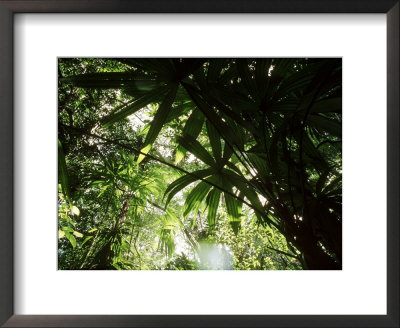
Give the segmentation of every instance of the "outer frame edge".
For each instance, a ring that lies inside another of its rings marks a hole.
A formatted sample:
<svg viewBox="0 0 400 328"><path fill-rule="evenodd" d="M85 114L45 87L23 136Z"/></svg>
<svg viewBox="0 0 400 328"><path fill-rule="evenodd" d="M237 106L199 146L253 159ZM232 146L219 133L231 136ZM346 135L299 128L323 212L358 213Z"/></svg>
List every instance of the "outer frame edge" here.
<svg viewBox="0 0 400 328"><path fill-rule="evenodd" d="M181 0L171 0L167 1L163 0L94 0L96 1L87 0L2 0L12 11L30 13L87 13L91 12L100 13L124 13L128 12L135 13L387 13L395 4L397 0L295 0L220 0L216 1L212 0L193 1Z"/></svg>
<svg viewBox="0 0 400 328"><path fill-rule="evenodd" d="M399 18L400 6L398 1L390 10L387 14L387 314L395 326L399 327L399 243L399 173L400 169L399 164L399 151L400 147L399 138L399 79Z"/></svg>
<svg viewBox="0 0 400 328"><path fill-rule="evenodd" d="M13 313L14 309L13 288L13 22L12 11L7 8L4 4L0 2L0 76L0 113L1 117L0 124L0 214L0 302L0 325L4 323Z"/></svg>
<svg viewBox="0 0 400 328"><path fill-rule="evenodd" d="M194 320L196 316L189 318L185 316L83 316L13 315L13 207L12 179L13 173L13 111L12 88L13 74L12 70L13 46L13 12L127 12L122 4L127 2L115 0L117 9L100 11L93 10L95 3L82 0L82 6L75 1L57 1L59 8L51 9L51 1L0 1L0 49L7 49L0 52L0 63L2 71L0 78L0 106L2 118L1 124L11 124L3 130L0 124L0 147L2 151L0 158L0 209L2 209L2 217L0 223L0 300L0 325L6 320L5 327L107 327L111 325L117 327L147 327L162 326L193 327L206 325L210 327L215 325L237 327L244 326L247 321L253 327L292 327L308 325L310 327L399 327L399 286L398 282L399 266L398 260L399 250L398 234L399 228L399 173L399 49L399 1L381 1L380 5L367 6L364 10L358 9L361 2L370 4L375 1L349 1L336 11L326 7L322 12L338 13L387 12L388 23L388 78L387 82L388 96L388 228L388 278L388 316L255 316L253 321L245 316L203 316L202 320ZM321 12L321 10L298 10L297 6L285 11L270 10L267 12ZM242 8L238 13L252 12ZM351 3L358 5L351 10ZM186 11L190 12L213 12L211 11ZM344 1L333 1L339 4ZM105 3L105 0L95 2ZM160 11L164 12L178 12L176 11Z"/></svg>

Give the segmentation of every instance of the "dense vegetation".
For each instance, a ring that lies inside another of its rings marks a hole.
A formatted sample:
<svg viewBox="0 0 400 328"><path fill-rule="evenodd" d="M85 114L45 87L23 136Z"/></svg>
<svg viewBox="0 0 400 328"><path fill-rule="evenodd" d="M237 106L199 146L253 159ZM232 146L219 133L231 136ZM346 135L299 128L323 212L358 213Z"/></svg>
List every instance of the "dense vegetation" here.
<svg viewBox="0 0 400 328"><path fill-rule="evenodd" d="M169 269L176 270L211 269L341 269L342 253L342 196L341 159L342 75L340 59L210 59L206 58L196 59L108 59L59 59L58 125L59 206L59 269Z"/></svg>

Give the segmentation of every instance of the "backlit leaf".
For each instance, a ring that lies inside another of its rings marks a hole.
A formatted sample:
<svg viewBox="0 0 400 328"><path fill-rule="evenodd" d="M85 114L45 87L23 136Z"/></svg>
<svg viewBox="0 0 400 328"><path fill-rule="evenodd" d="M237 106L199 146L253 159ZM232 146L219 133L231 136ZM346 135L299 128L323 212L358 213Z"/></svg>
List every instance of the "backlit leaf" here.
<svg viewBox="0 0 400 328"><path fill-rule="evenodd" d="M160 101L160 96L166 93L168 89L164 86L165 87L160 87L148 92L144 95L135 101L123 106L115 113L109 116L102 120L103 127L107 128L112 124L123 119L128 116L145 107L151 103L156 103Z"/></svg>
<svg viewBox="0 0 400 328"><path fill-rule="evenodd" d="M72 206L71 211L74 215L78 216L80 215L80 211L76 206Z"/></svg>
<svg viewBox="0 0 400 328"><path fill-rule="evenodd" d="M76 246L76 240L74 236L68 232L65 231L65 235L67 239L68 239L74 249Z"/></svg>
<svg viewBox="0 0 400 328"><path fill-rule="evenodd" d="M77 231L74 231L73 233L76 237L80 238L83 237L83 234Z"/></svg>
<svg viewBox="0 0 400 328"><path fill-rule="evenodd" d="M151 148L152 143L154 142L158 135L166 120L168 114L170 110L176 94L177 89L177 85L173 85L163 101L159 107L154 117L144 143L144 147L140 150L144 153L147 154ZM141 154L138 158L137 162L139 163L143 160L145 156Z"/></svg>

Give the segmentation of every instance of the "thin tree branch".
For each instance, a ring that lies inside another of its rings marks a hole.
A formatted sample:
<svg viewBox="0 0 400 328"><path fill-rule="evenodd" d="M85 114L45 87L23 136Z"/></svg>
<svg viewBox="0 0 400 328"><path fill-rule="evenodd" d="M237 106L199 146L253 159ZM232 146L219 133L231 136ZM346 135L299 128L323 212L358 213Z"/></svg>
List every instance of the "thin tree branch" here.
<svg viewBox="0 0 400 328"><path fill-rule="evenodd" d="M277 252L285 255L296 259L298 260L298 257L289 253L283 251L267 246L267 248Z"/></svg>

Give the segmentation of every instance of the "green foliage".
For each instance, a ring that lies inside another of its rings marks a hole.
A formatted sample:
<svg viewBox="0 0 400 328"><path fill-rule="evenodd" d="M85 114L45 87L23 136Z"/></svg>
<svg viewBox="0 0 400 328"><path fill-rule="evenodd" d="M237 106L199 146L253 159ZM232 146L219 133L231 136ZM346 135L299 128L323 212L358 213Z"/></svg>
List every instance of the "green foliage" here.
<svg viewBox="0 0 400 328"><path fill-rule="evenodd" d="M181 254L177 256L171 261L166 264L165 269L166 270L198 270L199 268L198 263L194 261L189 259L188 256L183 253L181 253Z"/></svg>
<svg viewBox="0 0 400 328"><path fill-rule="evenodd" d="M340 269L342 254L341 227L342 182L341 137L341 59L280 58L234 59L226 58L188 59L90 59L59 59L59 125L58 148L59 184L59 269L258 269Z"/></svg>

